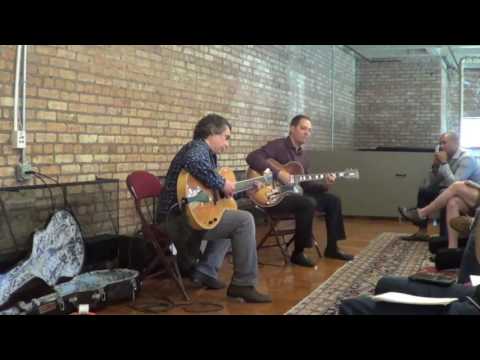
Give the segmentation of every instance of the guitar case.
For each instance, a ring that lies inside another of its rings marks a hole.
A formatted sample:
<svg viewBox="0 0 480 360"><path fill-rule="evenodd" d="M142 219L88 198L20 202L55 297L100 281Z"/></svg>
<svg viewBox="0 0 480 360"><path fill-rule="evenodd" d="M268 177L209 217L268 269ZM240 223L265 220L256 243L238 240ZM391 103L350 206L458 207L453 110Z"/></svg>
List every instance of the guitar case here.
<svg viewBox="0 0 480 360"><path fill-rule="evenodd" d="M131 299L133 302L140 289L139 272L134 270L126 269L116 269L112 270L103 270L86 273L77 276L70 281L55 286L53 292L47 295L34 299L27 303L23 301L8 309L0 312L0 315L59 315L70 314L78 310L80 304L88 304L91 310L96 310L114 303Z"/></svg>
<svg viewBox="0 0 480 360"><path fill-rule="evenodd" d="M52 287L62 280L73 278L80 273L84 262L85 252L83 238L79 224L71 212L65 209L54 212L45 229L34 233L31 255L28 259L24 260L5 274L0 274L0 310L9 306L12 302L27 298L32 295L37 295L51 292Z"/></svg>

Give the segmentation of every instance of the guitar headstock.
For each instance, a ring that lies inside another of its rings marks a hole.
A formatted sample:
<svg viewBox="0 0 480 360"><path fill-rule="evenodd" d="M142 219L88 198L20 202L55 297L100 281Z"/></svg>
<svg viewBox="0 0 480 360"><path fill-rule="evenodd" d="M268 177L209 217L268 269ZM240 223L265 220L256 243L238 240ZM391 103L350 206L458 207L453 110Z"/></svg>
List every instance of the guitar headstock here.
<svg viewBox="0 0 480 360"><path fill-rule="evenodd" d="M358 169L346 169L342 172L341 173L341 178L346 179L357 180L360 178L359 171Z"/></svg>

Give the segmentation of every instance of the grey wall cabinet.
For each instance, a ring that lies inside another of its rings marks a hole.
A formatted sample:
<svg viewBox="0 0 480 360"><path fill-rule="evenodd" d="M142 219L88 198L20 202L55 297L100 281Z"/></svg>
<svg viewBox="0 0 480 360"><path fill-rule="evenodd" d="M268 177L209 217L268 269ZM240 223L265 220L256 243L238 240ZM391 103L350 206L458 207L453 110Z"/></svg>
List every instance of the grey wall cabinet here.
<svg viewBox="0 0 480 360"><path fill-rule="evenodd" d="M431 167L433 157L433 153L397 152L370 152L350 151L328 152L310 151L311 163L311 172L322 172L339 171L349 168L357 168L360 172L360 179L355 181L349 180L339 180L333 187L331 191L341 197L345 215L356 216L387 217L398 217L397 206L404 206L412 207L416 205L417 192L419 187L428 177L428 172Z"/></svg>

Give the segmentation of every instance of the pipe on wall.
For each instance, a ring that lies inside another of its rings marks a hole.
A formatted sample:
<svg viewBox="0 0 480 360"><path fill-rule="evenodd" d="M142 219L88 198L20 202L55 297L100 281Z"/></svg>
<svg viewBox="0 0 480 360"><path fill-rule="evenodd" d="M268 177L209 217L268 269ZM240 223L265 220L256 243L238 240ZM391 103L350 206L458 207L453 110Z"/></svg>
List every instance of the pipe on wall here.
<svg viewBox="0 0 480 360"><path fill-rule="evenodd" d="M16 71L15 83L14 88L14 113L13 117L14 123L14 131L18 130L18 111L19 91L20 71L21 63L21 59L23 47L22 45L17 45Z"/></svg>
<svg viewBox="0 0 480 360"><path fill-rule="evenodd" d="M22 129L26 134L27 127L26 104L27 92L26 94L27 86L27 55L28 45L24 45L23 52L23 81L22 104ZM26 147L22 149L22 160L21 158L22 163L26 161L27 151L27 147L25 146Z"/></svg>
<svg viewBox="0 0 480 360"><path fill-rule="evenodd" d="M333 152L335 148L335 90L336 92L335 85L335 77L336 75L335 70L336 72L335 63L335 45L332 45L332 50L331 71L331 95L332 93L331 100L331 151Z"/></svg>

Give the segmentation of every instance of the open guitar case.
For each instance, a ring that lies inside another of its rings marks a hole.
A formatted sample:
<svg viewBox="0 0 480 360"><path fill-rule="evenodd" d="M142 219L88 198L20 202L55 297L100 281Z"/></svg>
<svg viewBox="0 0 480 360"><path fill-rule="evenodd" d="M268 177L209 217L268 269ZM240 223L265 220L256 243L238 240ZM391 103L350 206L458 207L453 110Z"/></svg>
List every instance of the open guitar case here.
<svg viewBox="0 0 480 360"><path fill-rule="evenodd" d="M65 198L65 209L56 210L53 206L53 213L44 229L37 231L33 234L32 250L29 257L20 261L8 271L0 274L0 315L59 314L69 314L78 310L79 305L89 305L93 310L124 300L134 300L136 295L140 290L139 271L127 269L99 270L81 273L85 266L86 247L82 230L74 214L68 207ZM4 211L5 207L0 197Z"/></svg>

